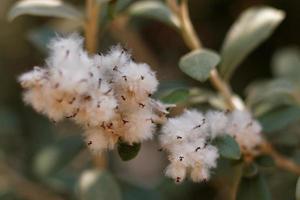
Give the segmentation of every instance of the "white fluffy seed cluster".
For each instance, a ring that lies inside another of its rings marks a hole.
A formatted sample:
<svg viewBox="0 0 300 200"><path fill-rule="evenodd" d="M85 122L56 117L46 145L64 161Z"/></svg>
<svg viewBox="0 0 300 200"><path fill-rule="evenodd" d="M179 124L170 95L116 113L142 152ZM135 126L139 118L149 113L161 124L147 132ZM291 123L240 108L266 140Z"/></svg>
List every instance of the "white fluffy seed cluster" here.
<svg viewBox="0 0 300 200"><path fill-rule="evenodd" d="M235 138L240 147L243 152L250 152L255 153L257 150L257 146L263 142L263 138L261 134L262 128L260 124L257 120L253 119L252 115L249 112L245 111L235 111L228 114L228 124L225 132Z"/></svg>
<svg viewBox="0 0 300 200"><path fill-rule="evenodd" d="M231 135L236 139L240 146L248 150L252 149L261 142L262 138L260 134L261 129L259 123L253 119L247 111L235 111L227 114L223 112L215 111L210 111L204 114L195 110L190 111L185 111L181 116L174 118L169 118L162 128L162 133L160 136L160 143L163 149L167 151L170 163L166 170L166 175L174 179L178 183L183 181L188 174L194 182L198 182L208 180L210 177L210 170L216 167L219 155L217 147L212 145L211 141L217 137L227 134Z"/></svg>
<svg viewBox="0 0 300 200"><path fill-rule="evenodd" d="M56 122L68 118L83 126L85 131L84 135L87 144L93 152L99 153L106 149L112 149L119 139L130 144L142 141L151 138L155 129L155 121L163 117L167 112L167 107L161 103L152 99L151 95L156 91L158 84L155 74L147 64L139 64L133 61L128 53L119 46L112 48L107 55L98 55L90 56L83 49L83 39L75 34L65 38L58 37L49 44L50 55L46 61L45 67L36 67L31 71L20 76L19 80L23 88L25 88L24 97L24 101L29 104L37 111L46 115L52 120Z"/></svg>

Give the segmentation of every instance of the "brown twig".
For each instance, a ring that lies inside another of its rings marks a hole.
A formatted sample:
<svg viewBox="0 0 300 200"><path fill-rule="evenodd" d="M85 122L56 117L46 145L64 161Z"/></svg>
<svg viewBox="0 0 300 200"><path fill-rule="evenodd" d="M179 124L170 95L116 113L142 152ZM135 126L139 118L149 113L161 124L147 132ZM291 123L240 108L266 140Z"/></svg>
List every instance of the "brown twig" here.
<svg viewBox="0 0 300 200"><path fill-rule="evenodd" d="M175 10L179 10L179 12L173 14L177 14L179 19L180 19L181 29L181 34L183 39L188 47L192 50L197 50L202 48L202 44L200 40L195 31L190 18L188 8L188 1L186 0L182 0L181 4L180 5L179 4L177 9L173 8L170 9ZM232 110L236 108L241 108L240 107L235 100L230 87L229 86L219 75L218 71L216 69L212 69L210 73L210 80L212 84L222 95L225 99L227 103L230 110ZM174 0L169 0L169 5L175 6Z"/></svg>
<svg viewBox="0 0 300 200"><path fill-rule="evenodd" d="M243 163L237 163L233 165L232 166L232 167L226 171L222 177L216 177L212 183L212 186L219 189L216 195L215 200L225 200L223 199L230 200L236 200L237 195L237 191L239 187L240 181L241 177L242 179L243 171Z"/></svg>
<svg viewBox="0 0 300 200"><path fill-rule="evenodd" d="M98 36L99 30L99 17L101 8L100 3L97 3L96 0L86 0L86 11L85 32L85 39L86 43L85 43L87 51L92 54L96 52L97 50L98 44L98 40L99 34ZM106 156L105 153L100 154L102 155L94 156L93 159L94 164L97 168L101 169L105 168L107 164L106 160Z"/></svg>
<svg viewBox="0 0 300 200"><path fill-rule="evenodd" d="M97 49L98 43L99 22L100 4L95 1L97 0L86 0L86 14L85 29L86 49L87 49L89 53L95 53Z"/></svg>
<svg viewBox="0 0 300 200"><path fill-rule="evenodd" d="M260 146L260 150L261 154L263 154L271 156L275 162L276 165L280 168L294 173L298 175L300 175L300 166L293 161L285 157L276 151L272 145L266 142Z"/></svg>
<svg viewBox="0 0 300 200"><path fill-rule="evenodd" d="M201 49L201 43L199 39L196 35L194 30L190 19L188 13L187 0L183 0L180 6L180 12L182 13L180 19L185 25L182 26L182 31L184 32L182 35L188 47L192 50ZM265 140L261 148L261 154L267 154L271 156L274 160L278 167L282 168L297 174L300 175L300 166L294 162L286 158L279 153ZM228 84L219 76L218 71L215 69L210 72L210 80L212 84L221 94L226 100L228 104L228 108L232 110L235 109L239 109L239 105L235 102L234 96Z"/></svg>
<svg viewBox="0 0 300 200"><path fill-rule="evenodd" d="M166 0L166 2L168 6L171 10L172 12L178 16L179 16L179 11L180 13L179 8L177 2L173 0Z"/></svg>
<svg viewBox="0 0 300 200"><path fill-rule="evenodd" d="M47 200L63 200L63 198L51 191L27 179L14 170L9 166L6 164L1 162L0 165L0 176L2 180L7 181L8 184L15 190L17 194L21 196L22 198L32 200L42 200L40 199Z"/></svg>
<svg viewBox="0 0 300 200"><path fill-rule="evenodd" d="M188 5L188 0L182 0L180 5L177 4L175 0L167 0L168 4L173 12L179 17L181 24L181 34L183 39L188 47L192 50L197 50L202 48L202 44L195 31L192 24L191 20L189 16ZM232 92L230 87L219 75L218 71L214 68L210 73L210 80L215 89L219 91L226 101L229 109L231 110L243 108L245 106L240 104L241 102L236 101L235 96ZM286 158L279 153L265 140L261 146L259 154L264 154L269 155L273 158L275 162L278 167L294 173L300 176L300 166L293 161ZM252 162L257 154L253 155L250 151L250 154L245 154L245 162ZM233 200L234 199L238 188L239 180L235 186L230 192ZM175 4L179 7L174 8Z"/></svg>
<svg viewBox="0 0 300 200"><path fill-rule="evenodd" d="M195 31L191 21L189 13L187 0L182 0L182 2L178 7L179 12L178 13L178 17L180 21L181 34L183 38L183 39L188 47L193 50L200 49L202 46L202 44Z"/></svg>

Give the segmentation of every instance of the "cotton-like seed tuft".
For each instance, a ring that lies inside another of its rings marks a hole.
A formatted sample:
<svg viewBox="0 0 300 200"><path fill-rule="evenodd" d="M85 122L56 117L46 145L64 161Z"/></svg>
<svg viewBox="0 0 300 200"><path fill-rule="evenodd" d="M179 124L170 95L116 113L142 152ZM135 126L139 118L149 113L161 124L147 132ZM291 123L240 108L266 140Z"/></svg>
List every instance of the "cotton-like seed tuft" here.
<svg viewBox="0 0 300 200"><path fill-rule="evenodd" d="M117 141L121 139L131 144L140 142L152 138L156 126L154 122L165 116L167 112L158 109L150 95L156 91L158 83L154 73L147 64L141 63L136 63L131 59L131 55L119 46L112 47L107 54L102 54L89 56L87 52L83 49L83 38L76 34L73 34L68 37L58 37L52 40L49 45L49 56L46 60L44 67L35 67L32 71L25 73L19 77L19 81L25 90L24 95L24 101L31 106L37 111L47 116L52 120L57 122L66 119L70 119L83 127L85 131L84 136L88 147L95 153L100 153L106 149L112 149ZM160 103L160 107L164 109L168 108L164 104Z"/></svg>
<svg viewBox="0 0 300 200"><path fill-rule="evenodd" d="M162 148L167 151L170 163L167 168L166 175L172 178L177 182L181 182L188 174L194 182L207 181L210 177L212 169L216 168L217 160L219 156L218 149L212 145L212 141L217 137L228 134L236 138L242 150L255 151L255 147L263 140L260 134L261 130L260 124L246 111L234 111L228 114L218 111L209 111L205 114L194 110L190 111L186 111L180 116L173 118L169 118L162 128L162 133L159 138Z"/></svg>
<svg viewBox="0 0 300 200"><path fill-rule="evenodd" d="M242 150L249 151L254 151L256 146L260 145L263 140L261 133L262 129L262 128L258 121L252 118L251 114L247 111L240 111L236 110L229 114L228 118L229 120L227 128L227 133L234 137L236 137L235 138L239 144Z"/></svg>

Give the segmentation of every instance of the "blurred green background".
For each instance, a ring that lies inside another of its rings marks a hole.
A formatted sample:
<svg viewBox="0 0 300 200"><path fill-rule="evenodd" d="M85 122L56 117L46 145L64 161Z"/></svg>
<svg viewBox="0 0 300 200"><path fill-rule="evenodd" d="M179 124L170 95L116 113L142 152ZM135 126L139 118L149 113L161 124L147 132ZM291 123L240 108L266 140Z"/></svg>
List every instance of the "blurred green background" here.
<svg viewBox="0 0 300 200"><path fill-rule="evenodd" d="M0 110L0 199L8 200L13 199L78 199L79 178L82 172L92 167L92 159L81 140L80 128L68 122L53 124L44 117L36 113L22 102L21 89L16 80L19 75L37 65L42 65L47 54L46 49L46 42L57 33L66 33L76 30L77 24L75 22L43 17L22 16L11 22L7 21L6 15L14 0L0 0L0 7ZM245 88L252 80L271 77L270 66L271 58L275 51L283 47L292 46L300 47L300 0L190 0L190 7L191 17L198 33L205 46L218 51L230 26L244 9L254 5L269 5L284 10L287 14L286 18L273 35L248 57L238 69L231 82L234 90L243 97ZM179 186L164 178L163 171L166 164L166 156L162 153L157 151L158 145L154 142L147 142L134 160L127 162L122 162L115 152L110 153L109 160L109 169L115 177L108 174L105 183L99 183L102 188L94 188L92 192L101 192L101 189L110 190L109 186L104 185L110 181L116 181L121 190L111 192L119 196L119 192L125 200L147 199L222 199L215 191L213 185L185 183ZM188 51L179 35L170 28L158 22L146 19L134 18L122 28L116 25L104 27L101 33L99 52L106 52L111 45L119 43L129 49L137 60L150 63L157 72L160 80L174 82L183 81L190 85L199 84L182 74L177 65L179 58ZM272 179L275 170L269 172L273 199L294 199L296 177L288 173L276 172L276 178ZM78 6L83 6L83 0L68 1ZM281 183L282 178L287 179L286 185ZM30 193L36 193L35 197Z"/></svg>

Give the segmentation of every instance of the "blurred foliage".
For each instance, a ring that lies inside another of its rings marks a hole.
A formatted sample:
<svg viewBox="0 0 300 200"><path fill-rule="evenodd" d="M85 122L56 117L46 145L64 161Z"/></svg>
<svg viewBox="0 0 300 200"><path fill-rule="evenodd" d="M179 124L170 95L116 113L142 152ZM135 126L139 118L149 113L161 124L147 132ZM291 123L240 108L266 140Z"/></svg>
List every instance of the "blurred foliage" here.
<svg viewBox="0 0 300 200"><path fill-rule="evenodd" d="M221 150L221 158L212 180L208 183L195 184L187 181L179 186L163 176L163 168L153 174L147 171L147 163L137 163L141 166L138 173L134 165L127 175L126 179L119 177L114 169L124 167L110 158L108 171L93 170L93 160L85 148L79 135L80 128L66 122L53 124L43 117L38 115L22 103L21 91L16 82L17 76L37 64L41 64L47 50L46 43L57 34L65 34L75 31L82 32L83 0L69 0L50 8L36 0L30 0L35 6L30 8L18 3L12 8L15 0L0 0L0 77L1 81L0 108L0 200L28 199L20 189L25 188L27 192L46 191L64 199L94 199L129 200L144 199L148 200L211 199L224 199L223 193L228 193L231 187L236 184L236 179L242 177L236 199L260 199L265 200L300 199L300 184L295 175L276 169L273 160L266 156L258 157L252 165L243 166L240 161L240 151L235 141L229 137L214 141ZM210 89L206 83L196 88L200 84L184 75L180 70L196 80L205 81L208 77L211 69L218 67L231 82L235 91L246 99L247 107L252 110L262 123L267 138L275 144L279 151L300 163L299 149L300 93L299 83L300 71L300 53L298 48L300 44L299 14L300 2L296 0L281 1L271 0L223 0L219 1L203 0L190 0L190 9L193 22L202 40L209 49L186 54L187 50L178 34L179 21L165 5L162 1L145 1L121 0L109 2L99 0L102 5L100 36L100 51L106 51L110 45L121 42L124 46L132 50L133 55L140 53L136 59L155 64L153 66L162 82L159 91L154 95L167 103L178 103L199 108L222 107L224 101ZM154 147L139 152L140 146L119 146L121 157L127 161L138 155L152 161L159 166L164 164L165 160L153 156ZM262 43L274 30L282 20L283 14L278 10L268 7L256 7L266 4L284 10L288 16L267 42ZM128 15L129 21L122 27L116 26L114 20ZM143 177L143 182L137 182L136 177L129 175L135 172ZM137 49L136 40L140 40L146 49ZM31 16L19 17L24 13L32 15L43 15L43 19ZM148 178L155 178L154 184L147 185ZM119 40L124 32L127 40ZM210 49L221 50L219 55ZM14 19L13 23L8 23L7 16L10 20ZM42 195L40 199L51 199ZM225 178L225 182L220 181L220 177ZM130 155L122 153L131 151ZM267 13L268 17L262 18Z"/></svg>

